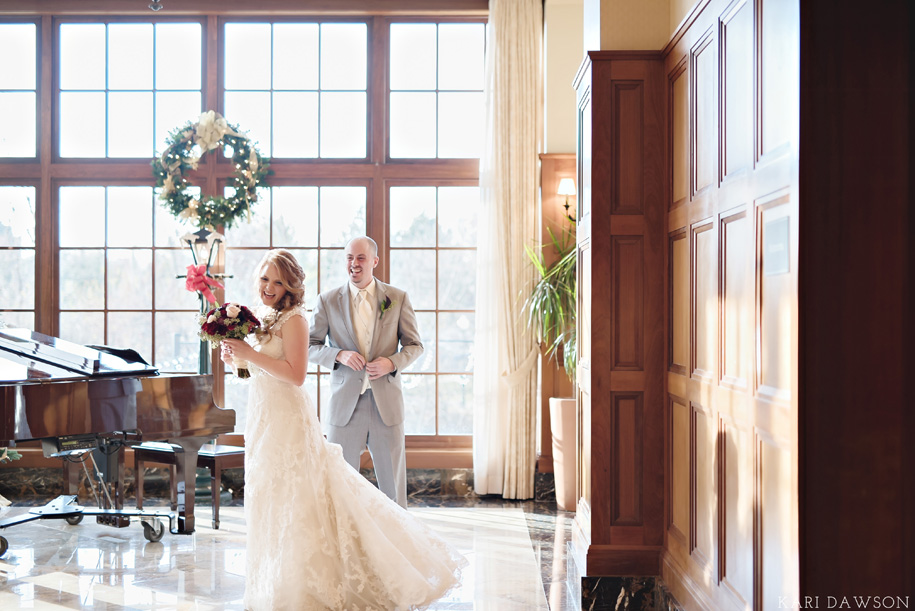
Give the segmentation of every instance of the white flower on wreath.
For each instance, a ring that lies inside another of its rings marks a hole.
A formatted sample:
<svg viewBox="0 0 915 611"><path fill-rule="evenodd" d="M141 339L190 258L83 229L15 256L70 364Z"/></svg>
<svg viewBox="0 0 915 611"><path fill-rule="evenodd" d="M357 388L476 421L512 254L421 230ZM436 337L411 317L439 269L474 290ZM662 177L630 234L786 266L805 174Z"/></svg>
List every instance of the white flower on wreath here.
<svg viewBox="0 0 915 611"><path fill-rule="evenodd" d="M229 318L237 318L241 311L241 307L236 304L228 304L226 309L226 313Z"/></svg>
<svg viewBox="0 0 915 611"><path fill-rule="evenodd" d="M195 142L204 153L218 147L221 140L226 134L230 132L228 125L225 119L214 111L210 110L201 114L196 127L196 138Z"/></svg>
<svg viewBox="0 0 915 611"><path fill-rule="evenodd" d="M179 218L185 219L193 221L198 218L198 214L197 209L200 203L198 199L193 199L188 202L187 207L179 213Z"/></svg>
<svg viewBox="0 0 915 611"><path fill-rule="evenodd" d="M164 181L159 199L166 200L168 199L169 194L173 193L176 189L175 188L174 178L172 175L168 175Z"/></svg>
<svg viewBox="0 0 915 611"><path fill-rule="evenodd" d="M248 167L249 171L248 176L248 181L250 185L254 185L255 181L255 176L259 166L258 162L258 158L256 153L253 147L250 153L248 162Z"/></svg>

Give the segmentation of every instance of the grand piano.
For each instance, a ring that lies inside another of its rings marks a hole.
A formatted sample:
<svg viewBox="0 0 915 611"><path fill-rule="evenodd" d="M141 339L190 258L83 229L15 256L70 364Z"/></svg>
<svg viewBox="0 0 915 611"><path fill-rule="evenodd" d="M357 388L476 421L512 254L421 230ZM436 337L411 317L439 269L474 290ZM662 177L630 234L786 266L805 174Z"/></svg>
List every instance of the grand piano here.
<svg viewBox="0 0 915 611"><path fill-rule="evenodd" d="M132 518L138 518L149 541L159 541L164 533L163 518L168 520L171 534L191 534L195 531L194 496L198 452L202 445L219 434L234 431L235 411L216 407L212 397L212 375L162 374L147 364L134 351L79 345L25 329L0 329L0 448L15 442L40 439L45 455L59 457L64 461L64 493L44 506L0 521L0 529L38 519L64 519L75 525L86 515L95 515L98 522L117 527L127 526ZM177 474L177 511L124 509L124 448L148 441L168 441L175 451ZM95 507L77 505L76 491L81 468L88 476L101 480ZM6 552L8 541L0 536L0 557Z"/></svg>

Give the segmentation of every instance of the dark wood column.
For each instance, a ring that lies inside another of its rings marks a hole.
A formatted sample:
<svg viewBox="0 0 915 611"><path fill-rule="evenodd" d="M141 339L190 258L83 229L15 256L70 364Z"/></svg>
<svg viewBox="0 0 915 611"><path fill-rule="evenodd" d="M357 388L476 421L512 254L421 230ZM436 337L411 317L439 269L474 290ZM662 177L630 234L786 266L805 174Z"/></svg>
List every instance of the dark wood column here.
<svg viewBox="0 0 915 611"><path fill-rule="evenodd" d="M579 307L579 500L572 543L579 568L583 576L658 575L664 536L664 382L665 350L664 333L666 173L666 81L660 52L589 52L577 77L579 124Z"/></svg>

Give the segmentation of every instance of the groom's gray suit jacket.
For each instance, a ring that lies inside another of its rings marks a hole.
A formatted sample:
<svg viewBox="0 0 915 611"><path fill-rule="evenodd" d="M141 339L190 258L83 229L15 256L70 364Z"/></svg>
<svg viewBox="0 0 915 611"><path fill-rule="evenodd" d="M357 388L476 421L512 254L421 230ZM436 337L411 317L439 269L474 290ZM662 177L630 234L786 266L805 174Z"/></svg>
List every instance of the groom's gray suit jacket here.
<svg viewBox="0 0 915 611"><path fill-rule="evenodd" d="M376 287L375 323L371 348L366 360L371 361L379 357L388 357L394 365L395 371L369 383L382 420L388 427L404 421L404 406L400 374L423 353L423 349L416 321L415 313L405 292L375 279ZM349 284L343 286L320 294L314 307L309 342L309 357L311 361L331 371L331 396L328 414L323 415L322 419L336 426L346 426L353 413L363 385L364 372L353 370L335 360L341 350L360 352L351 313ZM391 306L382 313L380 305L390 298Z"/></svg>

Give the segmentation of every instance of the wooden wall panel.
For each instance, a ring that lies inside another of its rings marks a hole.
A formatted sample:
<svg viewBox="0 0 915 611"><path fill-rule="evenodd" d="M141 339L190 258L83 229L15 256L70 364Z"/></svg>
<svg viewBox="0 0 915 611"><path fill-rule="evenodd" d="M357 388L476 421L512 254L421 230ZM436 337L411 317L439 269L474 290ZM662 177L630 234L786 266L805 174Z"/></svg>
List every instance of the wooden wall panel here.
<svg viewBox="0 0 915 611"><path fill-rule="evenodd" d="M616 150L613 156L613 170L611 209L614 214L643 214L644 210L643 187L643 160L645 156L644 145L644 88L641 82L637 81L632 82L616 81L613 88L614 104L614 130L619 136L613 141Z"/></svg>
<svg viewBox="0 0 915 611"><path fill-rule="evenodd" d="M670 533L679 539L681 544L685 547L689 546L690 520L690 480L690 456L691 420L689 407L682 399L671 397L670 401L671 421L670 505Z"/></svg>
<svg viewBox="0 0 915 611"><path fill-rule="evenodd" d="M798 43L797 0L710 0L699 4L665 51L668 82L671 196L667 214L668 254L668 370L666 390L671 398L668 444L670 513L662 575L675 597L688 609L777 609L776 593L789 598L798 592L797 398L798 370L798 166L796 141L799 103L797 91ZM683 467L683 405L690 406L690 472ZM691 182L685 196L678 181L684 162ZM691 492L688 513L683 505L683 477ZM679 150L684 137L690 137L690 156ZM688 517L690 529L683 541L682 521Z"/></svg>
<svg viewBox="0 0 915 611"><path fill-rule="evenodd" d="M643 524L642 507L642 457L643 397L642 393L615 392L612 396L611 403L613 414L613 472L617 474L613 479L613 501L612 522L613 526L639 526Z"/></svg>
<svg viewBox="0 0 915 611"><path fill-rule="evenodd" d="M753 11L751 2L740 0L721 19L720 34L721 42L722 84L723 92L721 105L723 118L722 157L722 176L726 177L751 165L753 160Z"/></svg>
<svg viewBox="0 0 915 611"><path fill-rule="evenodd" d="M690 314L689 300L690 290L690 263L688 234L684 231L679 231L670 237L669 251L670 255L669 271L671 300L669 329L670 363L669 370L684 374L688 371L689 360Z"/></svg>
<svg viewBox="0 0 915 611"><path fill-rule="evenodd" d="M735 212L722 215L720 223L721 285L722 384L738 390L746 390L749 386L749 376L751 371L754 339L753 332L753 270L752 265L755 260L751 222L743 208Z"/></svg>
<svg viewBox="0 0 915 611"><path fill-rule="evenodd" d="M718 175L717 150L718 138L717 109L718 105L717 92L717 62L715 40L710 29L700 40L691 52L692 74L692 87L694 104L693 131L693 193L699 193L708 187L717 183Z"/></svg>
<svg viewBox="0 0 915 611"><path fill-rule="evenodd" d="M671 121L672 185L672 206L684 201L689 197L690 181L690 125L689 102L689 84L686 69L685 57L680 66L671 76L671 106L673 110Z"/></svg>
<svg viewBox="0 0 915 611"><path fill-rule="evenodd" d="M692 226L693 258L691 264L693 282L692 293L692 309L693 314L691 342L692 350L692 361L691 376L699 378L706 378L710 381L717 378L717 318L719 309L718 300L718 283L717 270L718 248L714 221L703 221Z"/></svg>
<svg viewBox="0 0 915 611"><path fill-rule="evenodd" d="M641 370L644 366L644 283L646 271L644 265L644 242L642 236L611 236L611 250L614 272L612 300L613 328L613 368L617 370Z"/></svg>
<svg viewBox="0 0 915 611"><path fill-rule="evenodd" d="M717 542L717 460L717 423L714 414L693 402L692 407L693 454L694 458L692 494L693 500L693 530L692 557L711 579L716 557L715 549Z"/></svg>
<svg viewBox="0 0 915 611"><path fill-rule="evenodd" d="M757 203L757 258L759 262L757 311L758 315L759 341L758 390L759 394L776 401L786 402L791 400L792 372L797 369L791 342L784 339L789 338L795 325L796 291L796 249L791 248L794 241L792 235L796 230L796 217L792 221L789 195L783 194L762 199Z"/></svg>
<svg viewBox="0 0 915 611"><path fill-rule="evenodd" d="M758 0L759 22L759 67L761 96L759 117L760 121L760 157L768 154L789 144L796 136L798 121L799 25L798 17L799 5L798 0Z"/></svg>
<svg viewBox="0 0 915 611"><path fill-rule="evenodd" d="M798 550L796 508L793 495L785 493L786 484L796 483L794 472L796 460L788 442L776 442L768 434L761 434L758 445L759 485L759 518L758 547L761 566L757 577L759 586L756 607L760 609L778 609L780 600L793 599L793 593L798 592Z"/></svg>
<svg viewBox="0 0 915 611"><path fill-rule="evenodd" d="M753 604L754 580L753 565L754 509L755 491L751 483L755 480L753 467L755 454L752 434L731 422L725 421L722 427L724 490L723 494L721 579L723 587L740 608L748 608Z"/></svg>

